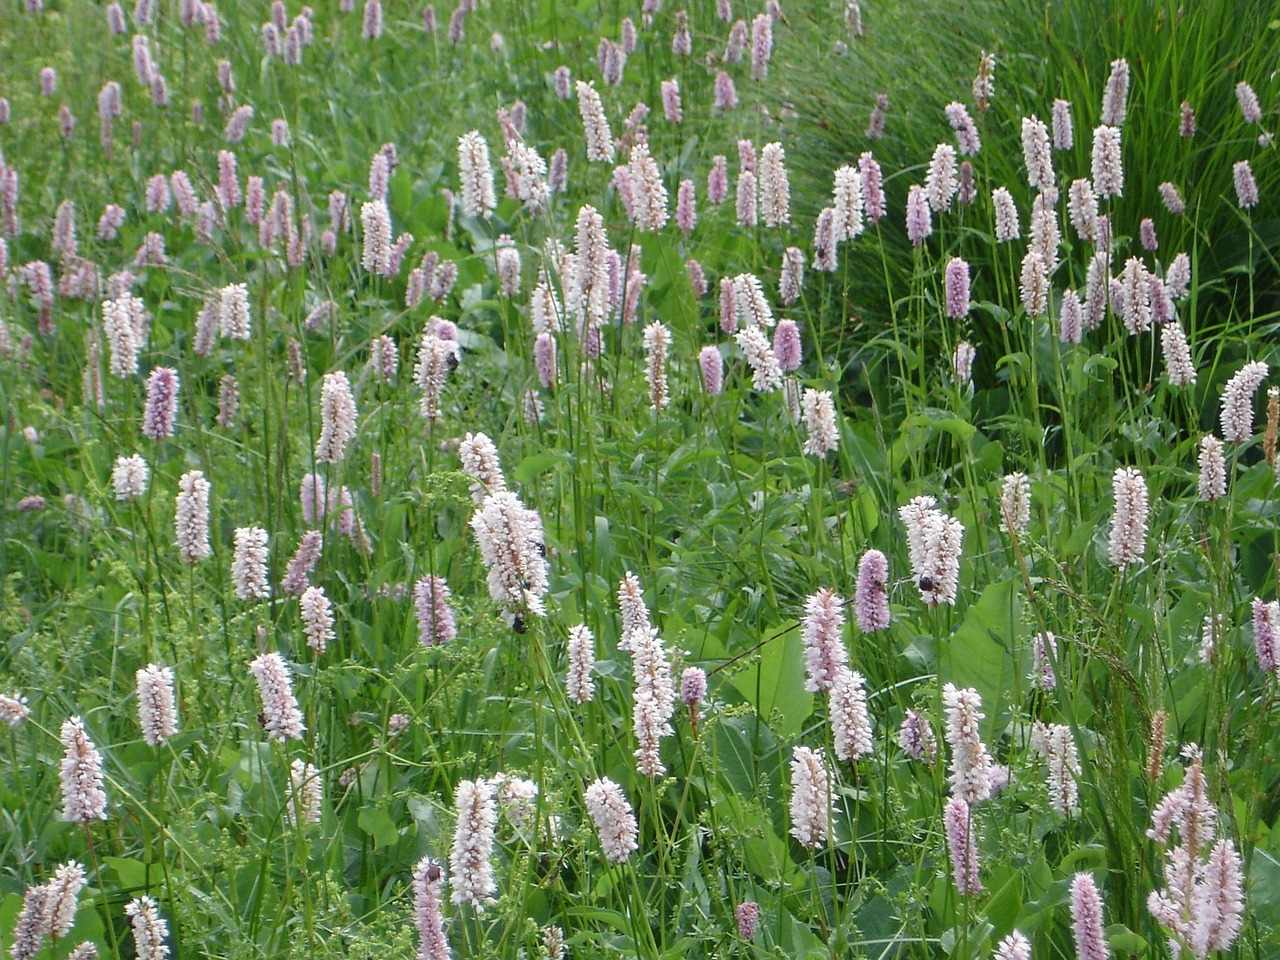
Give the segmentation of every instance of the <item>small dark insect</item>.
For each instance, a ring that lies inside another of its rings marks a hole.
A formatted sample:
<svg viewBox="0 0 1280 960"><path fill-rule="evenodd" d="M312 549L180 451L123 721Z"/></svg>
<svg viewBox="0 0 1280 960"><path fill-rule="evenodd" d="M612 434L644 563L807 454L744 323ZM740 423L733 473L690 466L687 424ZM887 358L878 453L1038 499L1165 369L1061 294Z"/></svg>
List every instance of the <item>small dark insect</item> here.
<svg viewBox="0 0 1280 960"><path fill-rule="evenodd" d="M918 583L918 588L923 592L927 592L933 590L935 585L933 579L927 575L919 578Z"/></svg>
<svg viewBox="0 0 1280 960"><path fill-rule="evenodd" d="M544 558L547 556L547 551L545 543L540 540L537 544L537 548L540 555Z"/></svg>
<svg viewBox="0 0 1280 960"><path fill-rule="evenodd" d="M433 883L441 879L442 873L440 866L435 863L433 863L428 866L426 873L426 877L427 881Z"/></svg>
<svg viewBox="0 0 1280 960"><path fill-rule="evenodd" d="M446 358L446 365L450 373L456 371L459 365L459 359L456 353L450 352Z"/></svg>
<svg viewBox="0 0 1280 960"><path fill-rule="evenodd" d="M261 711L257 714L256 718L258 722L261 726L265 728L267 724L267 719L265 711Z"/></svg>
<svg viewBox="0 0 1280 960"><path fill-rule="evenodd" d="M527 630L527 626L523 618L518 615L514 615L512 622L512 629L519 634L524 634Z"/></svg>

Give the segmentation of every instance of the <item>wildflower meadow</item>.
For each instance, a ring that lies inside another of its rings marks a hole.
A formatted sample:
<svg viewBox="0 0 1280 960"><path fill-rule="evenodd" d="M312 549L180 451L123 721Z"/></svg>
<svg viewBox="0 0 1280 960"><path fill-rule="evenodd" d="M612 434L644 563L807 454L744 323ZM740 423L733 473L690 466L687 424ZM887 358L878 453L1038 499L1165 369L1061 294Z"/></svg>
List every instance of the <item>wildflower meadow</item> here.
<svg viewBox="0 0 1280 960"><path fill-rule="evenodd" d="M0 7L0 948L10 960L215 958L817 960L1280 957L1280 60L1277 0L340 0L5 0Z"/></svg>

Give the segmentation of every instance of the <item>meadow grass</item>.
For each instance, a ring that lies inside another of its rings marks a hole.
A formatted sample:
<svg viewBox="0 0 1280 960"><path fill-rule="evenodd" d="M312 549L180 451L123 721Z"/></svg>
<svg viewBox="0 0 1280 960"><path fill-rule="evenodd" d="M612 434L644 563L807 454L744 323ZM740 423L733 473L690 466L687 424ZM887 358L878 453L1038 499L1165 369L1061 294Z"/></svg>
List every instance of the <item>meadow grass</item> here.
<svg viewBox="0 0 1280 960"><path fill-rule="evenodd" d="M221 956L1021 957L1097 956L1270 956L1280 949L1277 529L1276 269L1274 3L931 3L561 2L410 5L138 3L115 34L105 6L46 0L0 10L0 236L0 572L0 765L0 947L14 956ZM1110 229L1084 237L1068 204L1071 181L1097 177L1093 146L1115 60L1128 67L1121 193L1097 201ZM1052 185L1028 183L1023 118L1051 119L1056 98L1070 102L1073 146L1049 151ZM958 144L943 107L963 103L981 135L968 198L946 190L935 147ZM832 175L870 151L882 170L886 211L840 208ZM557 68L601 94L614 160L590 162L579 93ZM913 184L936 195L928 237L909 239L906 205ZM568 160L563 187L533 161L523 181L502 172L528 149ZM1004 186L1018 211L1019 237L1002 241L992 194ZM983 110L972 84L983 51L994 54L994 92ZM1260 199L1242 206L1232 165L1249 160ZM492 173L459 152L470 130L485 138ZM825 208L850 235L828 250L816 228ZM677 222L682 180L693 182L697 226ZM876 93L890 97L883 136L865 134ZM158 396L157 369L177 375L176 414ZM1261 118L1248 120L1235 91L1243 81L1260 97ZM86 873L78 898L56 879L71 860ZM150 663L173 671L173 723L159 685ZM716 156L727 158L727 197L709 196ZM787 256L806 265L795 298L787 293ZM1180 136L1182 99L1196 111L1195 136ZM677 81L683 116L663 108L668 81ZM1180 214L1160 202L1166 180L1186 202ZM1078 294L1085 329L1062 335ZM800 329L800 357L781 345L788 323ZM108 203L123 213L115 232L98 224ZM722 70L738 102L715 105ZM1028 250L1049 265L1039 290ZM253 107L240 139L232 115Z"/></svg>

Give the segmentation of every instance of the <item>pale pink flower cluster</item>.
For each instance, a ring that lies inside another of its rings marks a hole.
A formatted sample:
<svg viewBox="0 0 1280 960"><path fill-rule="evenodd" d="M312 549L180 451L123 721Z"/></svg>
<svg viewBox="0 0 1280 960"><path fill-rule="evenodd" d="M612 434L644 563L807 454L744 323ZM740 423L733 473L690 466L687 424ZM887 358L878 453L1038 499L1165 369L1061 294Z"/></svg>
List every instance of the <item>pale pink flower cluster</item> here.
<svg viewBox="0 0 1280 960"><path fill-rule="evenodd" d="M953 794L972 806L987 799L992 793L992 776L994 764L981 739L979 723L984 717L980 694L973 688L958 688L948 682L943 689L942 698L946 719L945 738L952 751L950 770L950 782Z"/></svg>
<svg viewBox="0 0 1280 960"><path fill-rule="evenodd" d="M146 493L149 479L149 467L145 459L140 455L135 454L131 456L121 456L117 458L112 475L112 485L116 501L128 502L138 499Z"/></svg>
<svg viewBox="0 0 1280 960"><path fill-rule="evenodd" d="M801 400L804 421L807 434L803 449L804 454L820 457L824 457L826 453L838 449L839 436L835 418L835 411L831 392L806 389Z"/></svg>
<svg viewBox="0 0 1280 960"><path fill-rule="evenodd" d="M645 376L648 385L650 405L654 410L659 412L667 406L670 400L667 381L666 362L671 340L670 330L660 322L656 321L645 327L643 337L646 362Z"/></svg>
<svg viewBox="0 0 1280 960"><path fill-rule="evenodd" d="M150 895L131 900L125 907L125 914L129 919L132 930L137 960L166 960L170 954L170 949L164 942L169 933L168 923L160 916L156 901Z"/></svg>
<svg viewBox="0 0 1280 960"><path fill-rule="evenodd" d="M1054 665L1058 660L1058 648L1055 635L1052 631L1036 632L1032 642L1032 669L1030 680L1033 688L1051 690L1056 688L1057 680Z"/></svg>
<svg viewBox="0 0 1280 960"><path fill-rule="evenodd" d="M1145 480L1137 469L1121 467L1116 470L1113 476L1113 486L1115 501L1115 510L1109 544L1109 555L1112 562L1122 570L1141 560L1146 546L1148 514L1148 493Z"/></svg>
<svg viewBox="0 0 1280 960"><path fill-rule="evenodd" d="M174 687L174 675L172 669L156 664L150 664L136 671L136 678L139 722L145 742L151 746L162 745L177 732L177 720Z"/></svg>
<svg viewBox="0 0 1280 960"><path fill-rule="evenodd" d="M496 208L497 204L494 188L493 175L487 142L479 132L473 130L458 139L458 161L461 190L461 210L464 215L474 217L489 217Z"/></svg>
<svg viewBox="0 0 1280 960"><path fill-rule="evenodd" d="M1102 901L1092 876L1087 873L1081 872L1074 875L1071 887L1070 909L1077 960L1109 960L1110 954L1105 934Z"/></svg>
<svg viewBox="0 0 1280 960"><path fill-rule="evenodd" d="M1254 420L1253 397L1258 387L1268 375L1268 365L1261 361L1252 361L1239 370L1227 383L1222 396L1220 419L1224 440L1234 443L1246 442L1252 437Z"/></svg>
<svg viewBox="0 0 1280 960"><path fill-rule="evenodd" d="M915 580L923 600L927 605L954 604L958 587L959 565L964 529L959 520L944 514L936 508L936 499L930 496L921 496L913 499L899 509L899 515L906 528L910 562Z"/></svg>
<svg viewBox="0 0 1280 960"><path fill-rule="evenodd" d="M873 727L868 710L864 676L860 673L843 667L838 670L828 695L828 708L833 737L834 753L839 760L854 761L871 753L873 749Z"/></svg>
<svg viewBox="0 0 1280 960"><path fill-rule="evenodd" d="M1266 602L1256 597L1252 603L1252 616L1255 639L1255 648L1260 667L1264 670L1280 674L1280 601Z"/></svg>
<svg viewBox="0 0 1280 960"><path fill-rule="evenodd" d="M349 382L344 371L325 374L322 382L321 401L321 431L315 449L315 460L320 463L337 463L343 459L348 445L355 438L357 413Z"/></svg>
<svg viewBox="0 0 1280 960"><path fill-rule="evenodd" d="M268 533L260 527L244 527L235 529L233 559L231 577L238 599L251 601L270 597L270 588L267 577Z"/></svg>
<svg viewBox="0 0 1280 960"><path fill-rule="evenodd" d="M27 697L16 693L12 695L6 695L0 694L0 723L4 723L12 727L17 727L30 716Z"/></svg>
<svg viewBox="0 0 1280 960"><path fill-rule="evenodd" d="M50 880L44 885L45 895L42 920L43 933L56 940L65 937L74 925L79 895L85 885L86 878L82 864L73 860L59 866Z"/></svg>
<svg viewBox="0 0 1280 960"><path fill-rule="evenodd" d="M854 602L856 617L860 629L864 634L886 629L890 622L887 588L888 578L888 565L886 556L879 550L869 549L863 555L859 562Z"/></svg>
<svg viewBox="0 0 1280 960"><path fill-rule="evenodd" d="M832 590L824 588L807 598L802 626L802 634L806 663L806 690L830 692L841 670L847 669L848 655L842 636L844 621L843 602Z"/></svg>
<svg viewBox="0 0 1280 960"><path fill-rule="evenodd" d="M1063 816L1071 816L1078 808L1078 790L1077 781L1081 774L1076 745L1070 727L1064 724L1046 724L1036 721L1032 733L1032 743L1035 749L1046 761L1046 779L1050 803L1053 810Z"/></svg>
<svg viewBox="0 0 1280 960"><path fill-rule="evenodd" d="M1025 535L1030 523L1031 515L1031 493L1029 479L1022 472L1015 472L1004 477L1000 502L1001 524L1010 534Z"/></svg>
<svg viewBox="0 0 1280 960"><path fill-rule="evenodd" d="M584 794L584 802L596 828L606 859L618 863L626 861L632 852L638 849L638 825L630 804L617 783L608 778L598 778L587 787Z"/></svg>
<svg viewBox="0 0 1280 960"><path fill-rule="evenodd" d="M766 145L761 151L759 171L762 217L766 226L777 229L791 220L789 179L785 164L785 153L781 143L774 142Z"/></svg>
<svg viewBox="0 0 1280 960"><path fill-rule="evenodd" d="M1029 183L1035 189L1042 192L1054 189L1054 175L1048 126L1036 116L1021 118L1021 132L1023 157Z"/></svg>
<svg viewBox="0 0 1280 960"><path fill-rule="evenodd" d="M1186 387L1196 384L1197 375L1184 329L1178 321L1174 320L1165 324L1161 330L1161 341L1167 376L1170 384L1177 387Z"/></svg>
<svg viewBox="0 0 1280 960"><path fill-rule="evenodd" d="M1223 443L1212 435L1205 435L1200 442L1198 492L1200 499L1211 502L1226 496L1226 470Z"/></svg>
<svg viewBox="0 0 1280 960"><path fill-rule="evenodd" d="M335 638L334 619L331 603L322 587L312 586L304 590L300 597L300 614L308 647L320 654L324 652L329 642Z"/></svg>
<svg viewBox="0 0 1280 960"><path fill-rule="evenodd" d="M420 944L418 954L419 960L450 960L450 951L445 934L441 909L441 887L444 883L443 872L439 864L427 857L418 862L413 875L413 886L415 917Z"/></svg>
<svg viewBox="0 0 1280 960"><path fill-rule="evenodd" d="M507 488L496 448L491 439L484 433L467 433L458 447L462 470L473 479L470 490L474 502L481 505L489 495L504 492Z"/></svg>
<svg viewBox="0 0 1280 960"><path fill-rule="evenodd" d="M827 841L830 815L831 789L827 770L820 754L804 746L796 746L790 763L792 786L792 792L789 809L791 824L790 833L800 844L808 849L814 849Z"/></svg>
<svg viewBox="0 0 1280 960"><path fill-rule="evenodd" d="M107 799L103 787L104 779L101 756L87 734L80 718L75 715L61 725L60 740L65 752L60 769L60 775L63 806L62 820L85 824L94 819L107 819Z"/></svg>
<svg viewBox="0 0 1280 960"><path fill-rule="evenodd" d="M1241 859L1233 843L1228 837L1217 838L1217 815L1210 802L1200 749L1193 744L1182 751L1189 759L1182 785L1167 793L1154 810L1148 837L1165 847L1164 875L1166 890L1152 892L1147 900L1149 912L1168 930L1170 953L1177 958L1185 949L1197 960L1202 960L1215 951L1230 949L1242 927L1244 908L1244 880ZM1176 828L1179 843L1172 845L1172 835Z"/></svg>
<svg viewBox="0 0 1280 960"><path fill-rule="evenodd" d="M492 903L497 889L491 862L497 818L497 809L493 786L484 779L459 781L455 794L455 806L457 814L450 863L453 885L451 900L455 905L469 905L482 912L486 904Z"/></svg>
<svg viewBox="0 0 1280 960"><path fill-rule="evenodd" d="M984 890L979 877L980 867L974 835L974 824L969 804L962 799L951 797L946 804L944 814L944 828L947 839L953 880L961 896L974 896Z"/></svg>
<svg viewBox="0 0 1280 960"><path fill-rule="evenodd" d="M301 740L305 727L303 717L292 689L291 673L287 664L279 654L275 652L259 656L249 664L249 669L257 682L263 706L264 728L269 738L282 741L293 739Z"/></svg>
<svg viewBox="0 0 1280 960"><path fill-rule="evenodd" d="M454 613L449 603L451 592L444 578L427 573L414 584L414 600L420 641L424 647L437 646L455 639L457 632Z"/></svg>
<svg viewBox="0 0 1280 960"><path fill-rule="evenodd" d="M641 232L658 232L664 227L668 219L668 194L656 162L649 152L647 141L641 141L631 147L628 170L633 200L632 218Z"/></svg>
<svg viewBox="0 0 1280 960"><path fill-rule="evenodd" d="M414 382L422 392L419 401L419 413L428 420L433 420L441 416L440 402L449 373L459 365L461 356L457 340L451 336L445 336L438 318L432 317L426 323L418 349L414 371Z"/></svg>
<svg viewBox="0 0 1280 960"><path fill-rule="evenodd" d="M321 818L322 792L321 774L317 767L296 757L290 764L289 777L289 794L284 813L287 826L294 827L300 824L319 823Z"/></svg>
<svg viewBox="0 0 1280 960"><path fill-rule="evenodd" d="M899 729L899 745L907 755L930 764L934 761L937 746L936 738L929 720L916 709L908 709Z"/></svg>
<svg viewBox="0 0 1280 960"><path fill-rule="evenodd" d="M541 519L535 511L527 509L515 494L506 490L489 494L471 519L470 523L484 562L488 568L488 585L491 597L513 613L545 616L545 609L542 598L548 588L548 574Z"/></svg>
<svg viewBox="0 0 1280 960"><path fill-rule="evenodd" d="M200 470L186 472L179 480L179 492L176 497L175 523L176 541L179 557L182 562L192 565L212 555L212 549L209 542L209 505L210 485Z"/></svg>
<svg viewBox="0 0 1280 960"><path fill-rule="evenodd" d="M590 162L612 162L615 151L614 141L599 93L588 82L576 81L579 111L584 127L587 157Z"/></svg>
<svg viewBox="0 0 1280 960"><path fill-rule="evenodd" d="M931 211L938 213L948 211L959 186L957 174L955 149L948 144L940 144L936 146L927 171L924 187L925 198Z"/></svg>
<svg viewBox="0 0 1280 960"><path fill-rule="evenodd" d="M1091 161L1091 175L1096 195L1102 198L1117 197L1123 195L1124 177L1121 155L1121 132L1119 127L1104 124L1097 127L1093 133L1093 143Z"/></svg>
<svg viewBox="0 0 1280 960"><path fill-rule="evenodd" d="M995 234L997 242L1004 243L1020 238L1020 227L1016 205L1010 192L1004 186L993 189L992 195L995 223Z"/></svg>
<svg viewBox="0 0 1280 960"><path fill-rule="evenodd" d="M594 638L589 628L582 624L570 627L567 651L568 669L566 679L566 691L568 698L578 703L590 702L594 697L595 687L592 672L594 665Z"/></svg>

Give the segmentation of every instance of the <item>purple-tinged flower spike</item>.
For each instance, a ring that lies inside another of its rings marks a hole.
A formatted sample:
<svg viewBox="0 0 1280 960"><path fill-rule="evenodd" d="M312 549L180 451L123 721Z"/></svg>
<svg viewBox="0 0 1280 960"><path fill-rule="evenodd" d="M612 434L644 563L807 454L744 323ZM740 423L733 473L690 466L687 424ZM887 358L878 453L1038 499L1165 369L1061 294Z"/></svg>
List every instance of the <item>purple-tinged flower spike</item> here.
<svg viewBox="0 0 1280 960"><path fill-rule="evenodd" d="M976 154L980 151L981 143L975 124L963 104L957 101L946 104L944 111L950 124L956 135L958 150L961 155L971 156Z"/></svg>
<svg viewBox="0 0 1280 960"><path fill-rule="evenodd" d="M727 160L724 155L717 155L713 158L712 167L707 176L707 201L715 206L721 203L728 197L728 183Z"/></svg>
<svg viewBox="0 0 1280 960"><path fill-rule="evenodd" d="M821 211L816 221L813 245L814 251L813 268L821 272L835 272L838 267L838 262L836 254L838 241L837 216L835 209L828 206Z"/></svg>
<svg viewBox="0 0 1280 960"><path fill-rule="evenodd" d="M538 335L535 340L534 349L535 368L542 386L546 389L550 389L557 379L557 351L556 342L551 332L545 332Z"/></svg>
<svg viewBox="0 0 1280 960"><path fill-rule="evenodd" d="M979 722L985 717L981 710L981 699L975 688L960 689L949 683L944 686L942 697L946 718L945 738L952 751L950 770L950 782L953 794L972 806L989 798L992 791L993 762L981 740Z"/></svg>
<svg viewBox="0 0 1280 960"><path fill-rule="evenodd" d="M587 158L589 162L612 162L615 154L615 144L599 94L590 84L577 80L576 87L579 111L584 127Z"/></svg>
<svg viewBox="0 0 1280 960"><path fill-rule="evenodd" d="M322 587L312 586L303 591L300 598L300 614L308 646L318 655L324 653L329 642L335 639L334 618L331 604Z"/></svg>
<svg viewBox="0 0 1280 960"><path fill-rule="evenodd" d="M1139 232L1141 244L1146 251L1155 251L1158 247L1158 240L1155 229L1154 222L1151 218L1143 218L1140 223Z"/></svg>
<svg viewBox="0 0 1280 960"><path fill-rule="evenodd" d="M1105 936L1103 918L1103 903L1091 874L1081 872L1074 875L1071 888L1070 908L1077 960L1109 960L1110 955Z"/></svg>
<svg viewBox="0 0 1280 960"><path fill-rule="evenodd" d="M1254 419L1253 400L1254 394L1268 374L1268 365L1260 360L1248 363L1229 380L1223 392L1220 419L1224 440L1234 443L1245 442L1252 438Z"/></svg>
<svg viewBox="0 0 1280 960"><path fill-rule="evenodd" d="M170 954L170 948L164 942L169 933L168 923L160 916L156 902L151 896L144 896L130 901L125 908L125 914L129 919L132 930L137 960L167 960Z"/></svg>
<svg viewBox="0 0 1280 960"><path fill-rule="evenodd" d="M661 94L665 118L669 123L678 124L683 121L683 110L678 81L675 77L661 82Z"/></svg>
<svg viewBox="0 0 1280 960"><path fill-rule="evenodd" d="M1247 123L1261 123L1262 113L1258 98L1251 85L1242 81L1236 84L1235 91L1242 116Z"/></svg>
<svg viewBox="0 0 1280 960"><path fill-rule="evenodd" d="M929 720L917 710L909 708L900 727L898 741L900 746L907 755L931 765L936 755L936 738Z"/></svg>
<svg viewBox="0 0 1280 960"><path fill-rule="evenodd" d="M883 179L880 167L872 154L868 151L861 154L859 158L859 171L866 218L874 224L886 214L886 203L882 185Z"/></svg>
<svg viewBox="0 0 1280 960"><path fill-rule="evenodd" d="M1052 121L1052 141L1054 149L1063 150L1071 150L1074 145L1074 133L1070 100L1056 99L1053 104Z"/></svg>
<svg viewBox="0 0 1280 960"><path fill-rule="evenodd" d="M1200 446L1198 492L1200 499L1211 502L1226 496L1226 469L1222 441L1211 435L1207 435L1202 438Z"/></svg>
<svg viewBox="0 0 1280 960"><path fill-rule="evenodd" d="M146 437L153 440L159 440L172 437L175 431L179 385L179 378L175 369L164 367L160 367L153 370L149 378L141 432Z"/></svg>
<svg viewBox="0 0 1280 960"><path fill-rule="evenodd" d="M744 901L736 906L734 913L739 937L746 941L753 940L757 931L759 916L759 904L754 901Z"/></svg>
<svg viewBox="0 0 1280 960"><path fill-rule="evenodd" d="M877 95L869 117L868 125L865 131L866 137L871 140L876 140L883 137L887 113L889 106L889 97L882 93Z"/></svg>
<svg viewBox="0 0 1280 960"><path fill-rule="evenodd" d="M48 931L48 926L45 921L46 905L49 898L49 891L46 885L28 887L24 895L23 904L11 937L12 943L10 954L13 960L30 960L38 956Z"/></svg>
<svg viewBox="0 0 1280 960"><path fill-rule="evenodd" d="M833 232L832 239L836 243L854 239L864 231L864 208L866 201L864 194L863 176L859 168L851 166L842 166L834 172L833 197L831 207L833 219L832 228Z"/></svg>
<svg viewBox="0 0 1280 960"><path fill-rule="evenodd" d="M278 653L262 654L248 665L257 682L263 707L264 722L263 727L269 739L284 741L291 739L301 740L305 729L303 717L293 692L290 668Z"/></svg>
<svg viewBox="0 0 1280 960"><path fill-rule="evenodd" d="M758 220L757 205L757 180L753 170L744 168L740 173L736 185L735 199L736 203L736 215L739 226L745 229L756 225Z"/></svg>
<svg viewBox="0 0 1280 960"><path fill-rule="evenodd" d="M304 534L294 555L289 562L280 585L281 592L287 596L300 596L311 586L310 577L320 557L324 537L319 531L309 530Z"/></svg>
<svg viewBox="0 0 1280 960"><path fill-rule="evenodd" d="M441 866L427 857L418 862L413 875L413 886L415 918L419 939L418 960L450 960L450 950L445 934L441 906L441 887L445 881Z"/></svg>
<svg viewBox="0 0 1280 960"><path fill-rule="evenodd" d="M455 805L457 816L450 865L453 882L452 902L456 905L470 905L479 913L483 911L486 904L492 903L497 890L491 863L497 817L497 806L492 785L483 779L460 781L455 791Z"/></svg>
<svg viewBox="0 0 1280 960"><path fill-rule="evenodd" d="M450 605L451 591L444 579L434 574L428 574L419 579L414 586L414 600L419 630L419 639L424 647L438 646L454 639L457 634L454 613Z"/></svg>
<svg viewBox="0 0 1280 960"><path fill-rule="evenodd" d="M1115 510L1109 542L1109 555L1112 562L1122 570L1141 561L1146 545L1148 514L1148 493L1145 481L1137 468L1122 468L1116 469L1113 479Z"/></svg>
<svg viewBox="0 0 1280 960"><path fill-rule="evenodd" d="M1232 169L1235 189L1240 208L1248 209L1259 204L1259 191L1250 164L1248 160L1243 160L1234 164Z"/></svg>
<svg viewBox="0 0 1280 960"><path fill-rule="evenodd" d="M1031 960L1031 942L1019 931L1015 930L1000 941L994 954L992 960Z"/></svg>
<svg viewBox="0 0 1280 960"><path fill-rule="evenodd" d="M483 559L489 570L488 585L491 597L516 615L545 616L545 609L542 598L548 589L547 568L542 523L537 513L526 508L516 496L508 491L489 494L471 519L470 523Z"/></svg>
<svg viewBox="0 0 1280 960"><path fill-rule="evenodd" d="M631 806L617 783L608 778L599 778L587 787L584 794L584 803L597 831L606 859L616 863L625 862L637 848L638 825Z"/></svg>
<svg viewBox="0 0 1280 960"><path fill-rule="evenodd" d="M676 222L680 230L686 234L692 232L697 222L695 188L692 180L686 179L680 182L677 192L676 213Z"/></svg>
<svg viewBox="0 0 1280 960"><path fill-rule="evenodd" d="M767 76L768 66L772 53L772 18L765 12L756 16L752 22L751 31L751 79L757 81L763 80Z"/></svg>
<svg viewBox="0 0 1280 960"><path fill-rule="evenodd" d="M1117 126L1101 125L1094 129L1091 164L1091 175L1096 194L1102 198L1122 196L1124 181L1121 149L1122 145L1121 132Z"/></svg>
<svg viewBox="0 0 1280 960"><path fill-rule="evenodd" d="M914 247L919 247L932 232L931 212L925 190L920 185L911 185L908 192L906 221L907 233L909 239Z"/></svg>
<svg viewBox="0 0 1280 960"><path fill-rule="evenodd" d="M104 300L102 307L104 335L109 349L109 370L112 375L122 378L130 377L138 372L138 356L139 346L130 307L131 297Z"/></svg>
<svg viewBox="0 0 1280 960"><path fill-rule="evenodd" d="M804 454L821 457L838 448L839 435L831 392L806 389L801 398L802 414L806 430L806 438L803 449Z"/></svg>
<svg viewBox="0 0 1280 960"><path fill-rule="evenodd" d="M638 142L631 148L628 168L634 203L634 220L640 232L658 232L665 226L668 219L668 195L656 162L650 154L647 142Z"/></svg>
<svg viewBox="0 0 1280 960"><path fill-rule="evenodd" d="M218 331L221 336L239 340L249 340L251 335L251 319L247 284L233 283L222 287L217 296L217 313Z"/></svg>
<svg viewBox="0 0 1280 960"><path fill-rule="evenodd" d="M60 777L63 806L62 819L69 822L86 823L95 819L107 820L107 798L102 786L104 781L101 756L87 734L80 717L72 717L62 724L59 736L65 753L60 768Z"/></svg>
<svg viewBox="0 0 1280 960"><path fill-rule="evenodd" d="M970 267L962 258L954 257L946 264L944 278L946 316L957 320L965 318L969 311L970 287Z"/></svg>
<svg viewBox="0 0 1280 960"><path fill-rule="evenodd" d="M136 679L139 721L145 742L151 746L162 745L177 732L177 720L174 687L174 675L172 669L156 664L151 664L136 671Z"/></svg>
<svg viewBox="0 0 1280 960"><path fill-rule="evenodd" d="M1130 78L1129 66L1125 59L1117 59L1110 64L1112 69L1104 91L1101 114L1102 124L1117 127L1124 125L1127 113L1127 98L1129 90Z"/></svg>
<svg viewBox="0 0 1280 960"><path fill-rule="evenodd" d="M829 776L821 755L807 747L797 746L794 750L791 766L792 793L789 808L791 824L790 833L803 847L811 850L826 842L830 817L831 791Z"/></svg>
<svg viewBox="0 0 1280 960"><path fill-rule="evenodd" d="M175 542L181 562L192 565L212 555L212 550L208 539L210 514L209 509L210 485L200 470L186 472L179 480L179 492L176 498L175 523Z"/></svg>
<svg viewBox="0 0 1280 960"><path fill-rule="evenodd" d="M1186 208L1186 203L1177 186L1171 182L1164 182L1159 185L1159 191L1164 205L1168 212L1176 216L1184 215Z"/></svg>
<svg viewBox="0 0 1280 960"><path fill-rule="evenodd" d="M473 500L478 504L483 503L487 496L506 491L505 480L494 444L488 436L482 433L467 433L458 447L462 470L474 480L470 489Z"/></svg>
<svg viewBox="0 0 1280 960"><path fill-rule="evenodd" d="M698 359L704 388L708 396L717 396L723 389L723 357L716 346L706 346L700 351Z"/></svg>
<svg viewBox="0 0 1280 960"><path fill-rule="evenodd" d="M723 71L719 71L715 77L714 86L714 111L717 115L736 108L738 101L735 84L731 76Z"/></svg>
<svg viewBox="0 0 1280 960"><path fill-rule="evenodd" d="M802 352L799 329L795 322L789 319L784 319L778 323L774 333L773 350L779 366L784 373L798 369L801 363L801 356Z"/></svg>
<svg viewBox="0 0 1280 960"><path fill-rule="evenodd" d="M833 746L836 757L843 761L855 761L870 754L873 749L873 725L868 712L864 677L859 673L842 667L837 674L828 696L829 714L833 737Z"/></svg>
<svg viewBox="0 0 1280 960"><path fill-rule="evenodd" d="M862 633L870 633L888 628L890 620L887 590L888 578L888 564L885 555L880 550L870 549L864 553L859 563L854 603L857 623Z"/></svg>
<svg viewBox="0 0 1280 960"><path fill-rule="evenodd" d="M1089 180L1081 178L1073 181L1068 190L1068 218L1079 237L1084 240L1093 240L1097 239L1098 213L1098 203L1092 184Z"/></svg>
<svg viewBox="0 0 1280 960"><path fill-rule="evenodd" d="M978 70L972 83L972 93L980 112L985 113L995 93L994 75L995 61L994 55L984 50L980 55Z"/></svg>
<svg viewBox="0 0 1280 960"><path fill-rule="evenodd" d="M392 268L393 250L391 235L392 231L389 212L385 199L377 198L361 205L361 216L363 240L362 249L362 264L365 270L382 277L390 277L394 275Z"/></svg>
<svg viewBox="0 0 1280 960"><path fill-rule="evenodd" d="M805 650L807 678L805 687L807 691L830 691L839 671L847 666L848 654L842 636L844 621L843 602L831 589L821 589L806 600L802 631Z"/></svg>
<svg viewBox="0 0 1280 960"><path fill-rule="evenodd" d="M973 834L973 822L969 806L964 800L953 797L947 801L944 816L944 827L948 842L952 876L958 891L963 896L976 895L984 890L979 877L979 861Z"/></svg>
<svg viewBox="0 0 1280 960"><path fill-rule="evenodd" d="M594 699L595 686L592 674L595 662L593 633L585 625L579 624L570 628L567 649L566 695L576 703L586 703Z"/></svg>
<svg viewBox="0 0 1280 960"><path fill-rule="evenodd" d="M1280 673L1280 601L1265 602L1255 597L1252 603L1252 618L1255 637L1255 648L1259 664L1264 671Z"/></svg>

